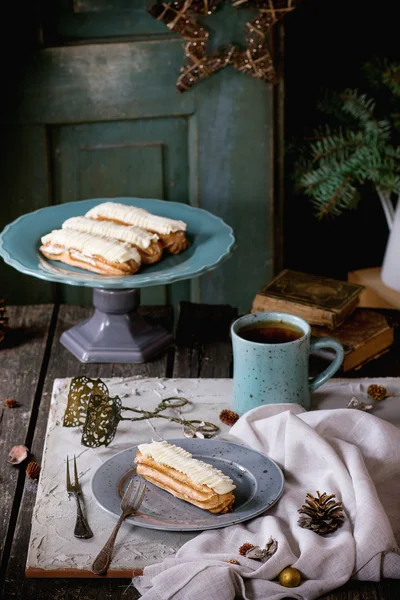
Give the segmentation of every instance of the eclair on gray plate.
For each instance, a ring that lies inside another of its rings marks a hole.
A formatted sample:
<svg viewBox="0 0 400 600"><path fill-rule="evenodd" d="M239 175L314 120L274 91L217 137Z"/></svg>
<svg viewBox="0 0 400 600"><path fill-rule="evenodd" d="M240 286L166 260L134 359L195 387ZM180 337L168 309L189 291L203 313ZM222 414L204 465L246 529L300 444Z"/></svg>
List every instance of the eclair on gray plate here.
<svg viewBox="0 0 400 600"><path fill-rule="evenodd" d="M236 498L232 493L235 486L229 477L211 465L196 459L188 452L182 448L163 441L139 445L135 460L137 467L137 473L143 476L148 481L177 497L198 507L215 514L223 514L231 511Z"/></svg>

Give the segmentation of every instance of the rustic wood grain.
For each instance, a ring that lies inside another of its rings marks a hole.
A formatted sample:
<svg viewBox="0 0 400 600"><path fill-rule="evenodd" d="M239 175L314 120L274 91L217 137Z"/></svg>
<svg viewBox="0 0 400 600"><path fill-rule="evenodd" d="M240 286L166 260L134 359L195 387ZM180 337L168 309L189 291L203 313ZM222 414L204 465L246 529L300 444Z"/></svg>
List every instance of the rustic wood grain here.
<svg viewBox="0 0 400 600"><path fill-rule="evenodd" d="M49 125L102 122L124 120L164 117L168 115L189 115L195 113L195 98L187 94L176 95L176 68L180 66L182 58L181 40L174 37L163 41L161 50L159 41L149 40L137 42L117 42L105 44L97 42L90 44L49 47L34 53L26 60L26 67L18 82L16 97L18 108L15 118L26 124L45 124ZM151 65L151 69L143 69L144 64Z"/></svg>
<svg viewBox="0 0 400 600"><path fill-rule="evenodd" d="M4 572L15 524L15 519L22 490L25 475L26 461L19 466L12 466L7 462L10 449L15 445L26 445L30 450L33 431L31 431L30 424L39 402L38 390L41 385L41 370L44 359L49 329L54 308L50 305L31 307L8 307L10 330L0 350L0 508L0 574ZM4 408L4 401L11 397L19 403L16 408Z"/></svg>
<svg viewBox="0 0 400 600"><path fill-rule="evenodd" d="M101 0L75 0L65 3L45 0L44 5L46 5L45 16L44 38L46 46L56 45L70 41L77 42L84 40L89 41L114 37L121 38L127 36L131 39L150 35L152 37L176 37L176 35L168 32L163 24L152 17L147 12L148 4L147 0Z"/></svg>
<svg viewBox="0 0 400 600"><path fill-rule="evenodd" d="M27 396L33 388L37 399L44 377L44 370L48 362L41 404L36 418L37 407L32 413L29 427L35 427L32 449L39 460L41 455L52 385L54 378L86 374L99 377L143 375L148 376L211 377L230 377L232 359L229 337L229 325L238 316L235 310L228 306L203 306L182 302L177 329L177 349L155 361L144 365L82 365L57 342L62 331L89 315L89 310L76 307L61 307L50 356L46 356L45 350L50 321L51 307L24 307L9 310L13 320L26 326L31 323L25 333L31 332L31 337L20 341L20 345L6 350L8 354L7 362L1 362L0 383L10 382ZM108 580L24 579L24 573L32 512L36 494L36 483L27 480L23 493L14 540L11 551L3 598L7 600L104 600L124 599L137 600L140 596L128 580ZM328 594L321 596L321 600L398 600L400 596L400 581L386 580L380 583L351 582ZM167 327L172 325L172 314L169 309L161 308L141 309L148 319ZM392 352L378 360L385 360L385 375L398 376L398 352ZM369 376L367 364L363 371L363 376ZM369 369L374 373L373 362ZM20 382L19 372L24 374Z"/></svg>
<svg viewBox="0 0 400 600"><path fill-rule="evenodd" d="M232 352L229 334L231 324L237 317L237 310L227 305L201 305L183 301L180 305L176 336L177 347L173 373L173 377L190 377L214 378L232 377Z"/></svg>
<svg viewBox="0 0 400 600"><path fill-rule="evenodd" d="M19 513L6 576L5 597L14 599L41 598L51 599L66 598L90 598L99 596L106 598L120 598L130 581L120 580L111 583L102 580L91 580L87 581L55 579L51 580L24 579L25 566L31 526L31 519L36 497L36 483L27 479L24 489L21 504L22 509ZM62 332L89 316L92 311L86 308L62 306L59 311L56 329L51 349L51 355L46 375L36 428L32 446L32 450L39 463L42 454L52 389L55 378L71 377L81 375L104 378L111 377L128 377L136 375L147 377L162 377L167 375L168 354L164 353L160 358L145 364L82 364L58 342ZM173 318L172 309L166 307L141 308L141 314L151 322L160 324L171 331ZM129 597L134 600L136 591L130 590Z"/></svg>

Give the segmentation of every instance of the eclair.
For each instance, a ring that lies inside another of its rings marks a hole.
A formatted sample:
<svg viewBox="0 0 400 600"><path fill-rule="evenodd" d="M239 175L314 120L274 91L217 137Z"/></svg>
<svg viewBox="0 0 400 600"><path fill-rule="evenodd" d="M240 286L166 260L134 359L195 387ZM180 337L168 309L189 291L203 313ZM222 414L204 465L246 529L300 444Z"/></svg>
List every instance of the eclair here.
<svg viewBox="0 0 400 600"><path fill-rule="evenodd" d="M160 488L185 501L214 514L223 514L231 511L235 500L233 493L235 486L229 477L211 465L193 458L192 454L180 447L162 441L139 445L135 460L137 467L137 473L143 476L148 481Z"/></svg>
<svg viewBox="0 0 400 600"><path fill-rule="evenodd" d="M114 276L131 275L139 270L141 262L138 250L128 244L91 234L74 231L70 229L60 229L51 232L41 238L42 245L40 249L43 255L52 260L59 261L77 267L104 275Z"/></svg>
<svg viewBox="0 0 400 600"><path fill-rule="evenodd" d="M87 212L85 216L92 219L103 220L108 220L121 225L133 225L144 229L158 235L162 247L168 252L172 254L177 254L188 248L188 241L186 238L186 224L182 221L154 215L144 209L113 202L106 202L96 206Z"/></svg>
<svg viewBox="0 0 400 600"><path fill-rule="evenodd" d="M140 255L142 264L151 264L158 261L162 256L162 247L158 240L158 235L139 227L120 225L110 221L101 221L81 216L70 218L62 224L62 229L70 229L128 243L136 248Z"/></svg>

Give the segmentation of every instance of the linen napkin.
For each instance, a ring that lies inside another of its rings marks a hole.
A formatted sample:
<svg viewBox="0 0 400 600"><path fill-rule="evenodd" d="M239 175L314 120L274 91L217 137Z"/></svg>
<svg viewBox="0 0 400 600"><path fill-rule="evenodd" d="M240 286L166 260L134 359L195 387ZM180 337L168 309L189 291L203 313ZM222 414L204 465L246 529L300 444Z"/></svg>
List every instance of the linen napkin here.
<svg viewBox="0 0 400 600"><path fill-rule="evenodd" d="M294 598L301 600L311 600L340 586L351 578L376 582L383 578L400 578L400 429L368 413L353 409L322 410L306 412L301 406L282 404L256 408L240 418L230 431L230 439L259 451L270 457L282 468L285 478L285 488L282 498L263 515L248 522L217 530L205 531L184 545L173 558L167 558L162 563L146 567L142 576L133 579L134 586L143 594L143 600L214 600L232 600L236 598L254 600ZM317 490L335 495L343 504L346 517L342 526L335 532L323 537L298 525L299 509L304 502L307 491L315 495ZM237 551L245 541L263 548L271 536L279 543L276 552L265 564L242 556ZM284 568L292 565L302 573L302 582L298 587L289 589L281 586L275 579ZM228 564L229 559L237 559L241 565Z"/></svg>

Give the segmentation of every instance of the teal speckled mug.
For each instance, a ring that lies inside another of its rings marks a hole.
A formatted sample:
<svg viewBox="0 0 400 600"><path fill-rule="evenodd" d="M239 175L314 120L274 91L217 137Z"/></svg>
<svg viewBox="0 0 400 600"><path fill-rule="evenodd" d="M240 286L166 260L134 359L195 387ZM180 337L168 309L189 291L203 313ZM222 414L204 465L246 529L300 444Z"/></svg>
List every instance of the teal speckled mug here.
<svg viewBox="0 0 400 600"><path fill-rule="evenodd" d="M310 409L310 394L335 374L343 362L344 354L342 345L334 338L326 337L311 340L311 329L309 324L301 318L290 314L269 312L248 314L236 320L231 327L234 363L233 386L233 410L240 415L260 405L283 403L299 403L306 409ZM319 348L332 348L336 353L334 360L324 371L313 378L309 378L309 354Z"/></svg>

